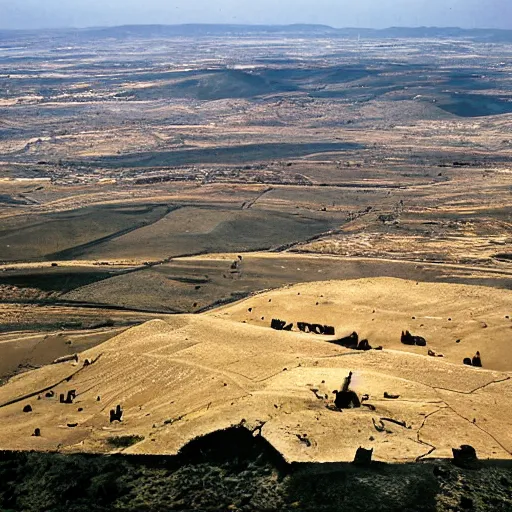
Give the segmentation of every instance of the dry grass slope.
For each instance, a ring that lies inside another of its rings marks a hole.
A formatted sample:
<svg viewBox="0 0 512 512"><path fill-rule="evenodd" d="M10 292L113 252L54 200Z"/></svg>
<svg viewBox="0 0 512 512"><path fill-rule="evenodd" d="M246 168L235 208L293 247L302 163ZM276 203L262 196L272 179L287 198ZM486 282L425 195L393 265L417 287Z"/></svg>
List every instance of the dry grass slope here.
<svg viewBox="0 0 512 512"><path fill-rule="evenodd" d="M67 452L108 452L124 450L107 443L114 436L140 435L143 440L124 449L125 453L174 454L190 440L204 434L238 424L261 429L262 435L290 461L351 461L358 446L374 447L376 459L393 462L418 460L427 457L450 457L452 448L466 443L473 444L482 458L512 459L512 424L508 412L512 404L512 377L506 339L511 325L503 318L510 303L510 292L469 286L424 284L391 279L372 279L343 282L310 283L263 294L206 315L181 315L153 321L131 329L82 354L77 366L67 363L47 367L18 376L0 389L0 405L22 397L13 404L0 406L0 449L61 450ZM384 351L356 352L326 342L329 338L295 332L277 332L267 327L274 315L292 321L303 320L335 324L340 336L359 328L360 334L384 345ZM337 412L327 408L349 370L354 372L353 388L359 395L368 394L375 411L365 407ZM446 351L446 358L426 357L426 348L404 351L397 338L404 327L426 336L434 349ZM476 346L482 351L485 369L462 366L462 353L470 355ZM121 403L124 413L122 423L109 423L109 410ZM74 388L78 394L74 404L60 404L57 396ZM384 420L385 431L375 429L383 417L405 422L405 427ZM384 399L385 392L401 395L397 400ZM94 364L83 367L83 360L100 357ZM56 396L47 398L42 390L51 387ZM465 341L458 345L452 339L458 332ZM41 428L41 437L31 436L35 428ZM452 343L461 353L448 351ZM33 412L21 412L30 403ZM488 329L481 328L482 320L488 323Z"/></svg>

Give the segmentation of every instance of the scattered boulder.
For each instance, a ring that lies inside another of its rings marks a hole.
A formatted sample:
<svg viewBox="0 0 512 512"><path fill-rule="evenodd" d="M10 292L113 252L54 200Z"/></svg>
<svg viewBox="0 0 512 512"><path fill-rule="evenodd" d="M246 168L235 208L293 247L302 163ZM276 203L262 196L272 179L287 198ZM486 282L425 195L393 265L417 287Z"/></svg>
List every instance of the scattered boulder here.
<svg viewBox="0 0 512 512"><path fill-rule="evenodd" d="M362 351L368 351L372 349L372 348L367 339L365 339L360 341L357 347L357 350Z"/></svg>
<svg viewBox="0 0 512 512"><path fill-rule="evenodd" d="M332 343L342 346L346 348L357 349L359 340L358 333L354 331L353 333L337 340L332 341Z"/></svg>
<svg viewBox="0 0 512 512"><path fill-rule="evenodd" d="M32 435L34 437L39 437L41 436L41 432L40 428L35 428L35 429Z"/></svg>
<svg viewBox="0 0 512 512"><path fill-rule="evenodd" d="M482 365L480 353L481 352L477 351L475 356L472 359L472 366L477 367L482 367Z"/></svg>
<svg viewBox="0 0 512 512"><path fill-rule="evenodd" d="M415 342L409 332L407 330L406 332L402 331L401 339L401 343L407 345L415 345Z"/></svg>
<svg viewBox="0 0 512 512"><path fill-rule="evenodd" d="M465 365L477 367L482 367L482 364L480 352L477 352L476 355L471 358L468 357L464 358L463 363Z"/></svg>
<svg viewBox="0 0 512 512"><path fill-rule="evenodd" d="M29 405L25 405L23 409L23 412L26 413L32 412L33 409L32 409L31 405L27 404Z"/></svg>
<svg viewBox="0 0 512 512"><path fill-rule="evenodd" d="M409 331L402 331L401 339L401 343L407 345L411 345L421 346L423 347L427 345L426 339L420 336L416 336L412 335Z"/></svg>
<svg viewBox="0 0 512 512"><path fill-rule="evenodd" d="M60 394L59 400L61 402L59 403L72 404L74 400L76 397L76 390L71 390L67 392L67 396L63 395L65 394Z"/></svg>
<svg viewBox="0 0 512 512"><path fill-rule="evenodd" d="M374 349L369 343L368 339L364 339L359 341L358 333L354 331L353 333L345 337L331 342L340 346L354 350L364 351L368 351ZM381 350L384 348L381 346L375 348L375 350Z"/></svg>
<svg viewBox="0 0 512 512"><path fill-rule="evenodd" d="M384 392L384 398L389 399L399 399L400 397L400 395L394 395L387 392Z"/></svg>

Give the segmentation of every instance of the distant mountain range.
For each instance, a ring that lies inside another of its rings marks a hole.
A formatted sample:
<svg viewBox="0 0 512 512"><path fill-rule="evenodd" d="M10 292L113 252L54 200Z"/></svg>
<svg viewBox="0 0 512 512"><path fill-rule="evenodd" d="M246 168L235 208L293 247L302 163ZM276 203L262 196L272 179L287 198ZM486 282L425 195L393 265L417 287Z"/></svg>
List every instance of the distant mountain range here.
<svg viewBox="0 0 512 512"><path fill-rule="evenodd" d="M479 41L496 42L512 41L512 30L488 29L463 29L455 27L394 27L383 29L353 28L336 28L325 25L304 24L282 25L244 25L222 24L185 24L181 25L129 25L114 27L103 27L80 29L64 29L28 31L18 31L0 30L0 37L5 38L17 35L35 36L39 35L50 36L63 36L69 34L83 38L111 38L120 39L144 37L148 38L171 37L200 37L260 35L276 35L309 37L324 36L346 38L381 39L406 38L466 38Z"/></svg>

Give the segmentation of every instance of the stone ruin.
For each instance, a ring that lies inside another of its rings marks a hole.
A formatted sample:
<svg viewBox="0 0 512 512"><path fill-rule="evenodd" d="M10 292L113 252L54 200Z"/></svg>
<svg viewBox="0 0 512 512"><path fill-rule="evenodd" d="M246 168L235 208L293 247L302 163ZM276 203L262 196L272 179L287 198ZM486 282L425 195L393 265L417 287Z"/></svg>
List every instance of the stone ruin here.
<svg viewBox="0 0 512 512"><path fill-rule="evenodd" d="M336 340L330 342L345 348L362 351L377 350L382 350L382 346L376 347L372 347L367 339L359 340L358 333L354 331L353 333L343 338Z"/></svg>
<svg viewBox="0 0 512 512"><path fill-rule="evenodd" d="M353 333L340 339L332 341L332 343L342 346L346 348L357 349L359 341L359 337L357 332L354 331Z"/></svg>
<svg viewBox="0 0 512 512"><path fill-rule="evenodd" d="M67 396L63 393L60 394L59 398L59 402L62 403L68 404L72 404L76 398L76 390L71 390L67 392Z"/></svg>
<svg viewBox="0 0 512 512"><path fill-rule="evenodd" d="M413 335L407 330L406 332L402 331L401 339L401 343L407 345L413 346L414 345L423 347L427 345L427 343L426 339L420 336L417 336Z"/></svg>
<svg viewBox="0 0 512 512"><path fill-rule="evenodd" d="M369 343L368 339L364 339L360 341L356 349L362 351L368 351L372 349L372 347Z"/></svg>
<svg viewBox="0 0 512 512"><path fill-rule="evenodd" d="M480 353L481 352L477 351L475 356L472 359L472 366L477 367L482 367L482 365Z"/></svg>
<svg viewBox="0 0 512 512"><path fill-rule="evenodd" d="M298 322L297 325L298 329L302 332L308 333L312 333L320 335L335 335L335 328L332 326L317 324L311 324L304 322ZM279 319L272 319L271 324L271 328L275 330L280 330L291 331L293 327L293 323L288 323Z"/></svg>
<svg viewBox="0 0 512 512"><path fill-rule="evenodd" d="M323 325L319 324L311 324L303 322L297 322L297 326L301 332L309 333L313 333L321 335L335 335L335 328L332 326Z"/></svg>
<svg viewBox="0 0 512 512"><path fill-rule="evenodd" d="M286 321L283 321L279 319L272 319L271 324L271 328L275 330L282 330L291 331L293 327L293 323L287 324Z"/></svg>
<svg viewBox="0 0 512 512"><path fill-rule="evenodd" d="M122 421L123 411L121 407L122 406L118 404L115 410L113 409L110 410L110 423L112 423L115 421L121 422Z"/></svg>
<svg viewBox="0 0 512 512"><path fill-rule="evenodd" d="M479 367L481 368L482 366L481 356L479 351L478 350L473 358L468 357L463 359L463 364L470 366Z"/></svg>
<svg viewBox="0 0 512 512"><path fill-rule="evenodd" d="M337 409L361 408L361 402L358 396L354 391L350 390L350 386L353 373L351 371L348 376L344 379L344 383L342 387L341 391L336 390L332 391L335 396L334 404Z"/></svg>

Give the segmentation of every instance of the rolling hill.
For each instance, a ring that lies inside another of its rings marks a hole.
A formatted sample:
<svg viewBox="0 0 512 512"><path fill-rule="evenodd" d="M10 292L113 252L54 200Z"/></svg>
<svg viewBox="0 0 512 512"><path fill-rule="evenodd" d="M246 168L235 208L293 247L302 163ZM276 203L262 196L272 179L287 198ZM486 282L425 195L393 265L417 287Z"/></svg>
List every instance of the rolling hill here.
<svg viewBox="0 0 512 512"><path fill-rule="evenodd" d="M380 461L399 462L451 457L451 448L470 443L482 458L512 459L512 425L508 412L512 404L512 378L507 341L511 320L503 318L510 305L510 292L470 286L427 284L394 279L372 279L341 282L307 283L259 295L204 315L179 315L137 326L80 355L79 361L48 366L16 377L0 388L0 449L102 453L175 454L188 442L200 436L238 425L259 433L290 462L350 462L359 446L374 448L374 457ZM385 350L360 352L329 343L334 337L272 330L269 325L272 318L334 323L339 337L356 328L373 343L382 341ZM352 389L360 396L369 395L365 406L341 411L333 408L333 390L339 389L349 372L353 372ZM400 329L407 328L426 337L431 348L447 350L446 358L426 356L427 347L403 347L399 342ZM471 355L476 346L481 350L484 368L462 366L461 357ZM109 423L109 412L119 404L123 411L122 422ZM77 392L73 403L59 403L59 396L73 390ZM116 449L115 438L134 439L134 445ZM465 334L461 343L451 340L459 331ZM483 317L489 326L484 329L481 324ZM31 435L39 427L41 436Z"/></svg>

